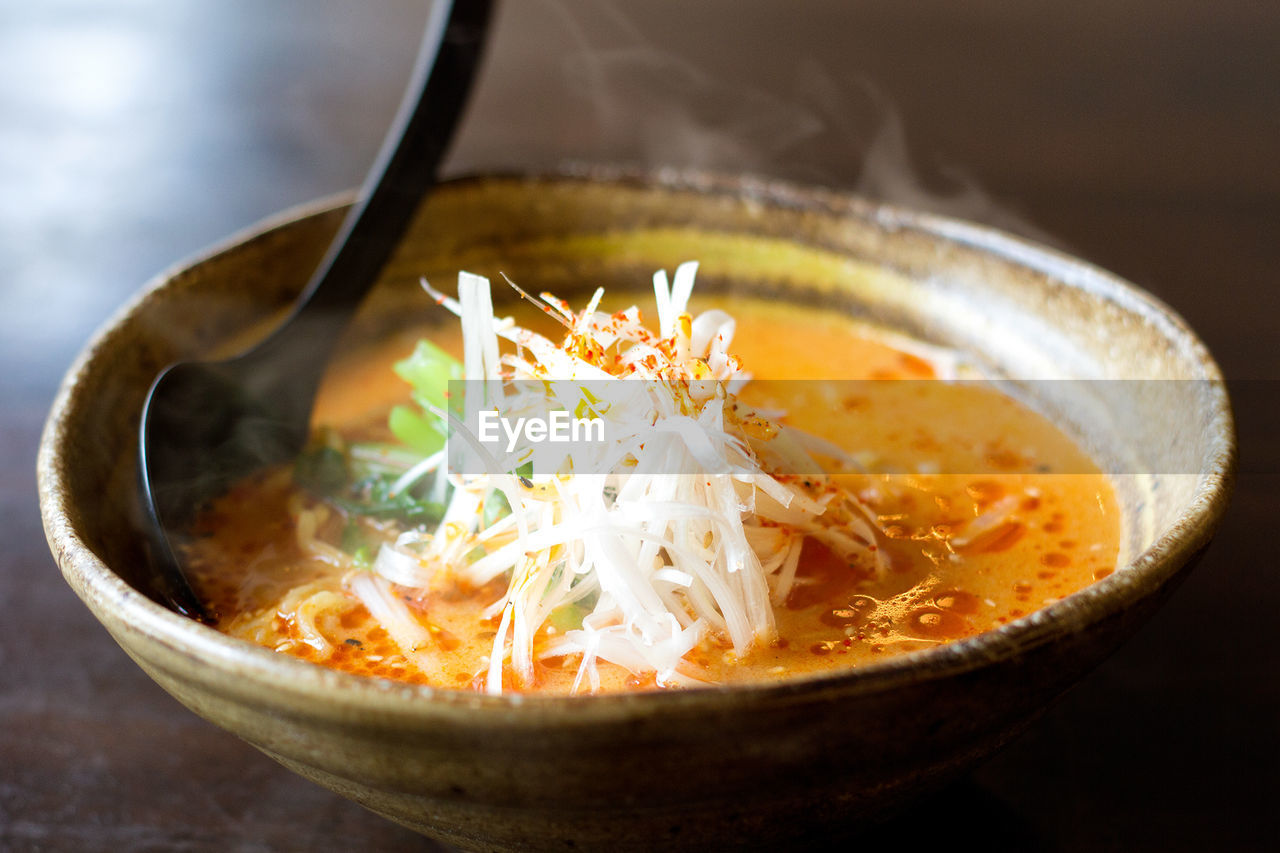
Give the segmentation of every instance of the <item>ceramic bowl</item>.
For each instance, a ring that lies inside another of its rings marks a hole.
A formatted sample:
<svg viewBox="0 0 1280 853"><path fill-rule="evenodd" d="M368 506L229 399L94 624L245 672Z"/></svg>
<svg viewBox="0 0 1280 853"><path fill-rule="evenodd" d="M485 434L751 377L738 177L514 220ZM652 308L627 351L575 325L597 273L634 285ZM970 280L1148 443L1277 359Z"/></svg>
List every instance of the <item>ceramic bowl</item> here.
<svg viewBox="0 0 1280 853"><path fill-rule="evenodd" d="M486 849L564 847L611 849L700 848L799 840L853 827L962 772L1003 744L1146 620L1209 542L1227 502L1236 451L1229 406L1216 364L1185 323L1151 296L1085 263L981 227L789 185L686 174L614 175L596 171L556 176L466 179L441 186L424 207L360 322L366 333L411 298L420 306L419 276L450 280L460 268L491 275L505 270L526 287L563 293L647 282L653 270L699 259L699 287L824 306L966 353L986 370L1016 380L1089 380L1024 384L1045 410L1059 415L1117 476L1125 524L1126 563L1110 577L996 631L851 671L761 685L601 697L550 698L427 689L339 673L224 636L153 601L141 555L134 484L138 409L151 380L168 362L216 351L277 315L300 290L344 213L345 198L291 212L157 278L105 325L72 366L53 405L38 458L40 497L49 544L68 582L129 655L176 699L290 768L400 823L458 846Z"/></svg>

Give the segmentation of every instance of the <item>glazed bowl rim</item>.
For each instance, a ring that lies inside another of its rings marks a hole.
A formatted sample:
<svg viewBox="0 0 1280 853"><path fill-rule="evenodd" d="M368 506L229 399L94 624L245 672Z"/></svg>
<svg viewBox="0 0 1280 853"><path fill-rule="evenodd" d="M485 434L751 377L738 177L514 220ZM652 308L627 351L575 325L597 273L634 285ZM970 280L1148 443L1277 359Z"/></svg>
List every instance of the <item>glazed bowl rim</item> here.
<svg viewBox="0 0 1280 853"><path fill-rule="evenodd" d="M553 721L592 725L662 713L694 714L753 703L790 704L878 693L908 684L954 676L1015 656L1113 615L1159 589L1208 543L1226 508L1237 462L1233 419L1221 373L1204 344L1169 306L1124 280L1077 258L986 226L863 199L855 195L772 180L665 169L643 172L611 167L589 167L551 173L475 175L451 180L450 187L510 180L602 184L752 198L777 207L794 208L832 216L857 216L882 229L911 230L931 239L954 243L1032 270L1147 318L1212 385L1213 452L1193 497L1154 542L1125 567L1086 588L1008 624L962 640L849 669L796 676L771 682L589 696L491 695L471 691L412 685L340 672L230 637L154 602L110 569L77 533L69 518L67 469L59 460L68 438L66 425L88 368L116 330L185 271L309 219L347 206L355 196L348 192L299 205L259 221L153 277L96 331L68 370L59 387L40 442L37 471L42 515L48 541L69 584L107 626L162 646L204 674L218 672L232 677L221 688L259 698L267 688L282 701L301 700L313 714L364 712L406 720L451 719L465 725L541 726Z"/></svg>

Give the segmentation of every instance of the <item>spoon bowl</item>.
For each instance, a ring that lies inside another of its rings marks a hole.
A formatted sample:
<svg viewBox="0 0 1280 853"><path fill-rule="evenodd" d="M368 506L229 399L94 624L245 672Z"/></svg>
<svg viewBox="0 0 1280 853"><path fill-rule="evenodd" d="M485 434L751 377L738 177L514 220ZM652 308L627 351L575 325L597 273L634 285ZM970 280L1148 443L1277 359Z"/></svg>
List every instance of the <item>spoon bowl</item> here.
<svg viewBox="0 0 1280 853"><path fill-rule="evenodd" d="M156 589L178 611L206 622L210 617L184 577L171 536L184 525L203 502L235 480L296 455L305 442L312 403L334 343L400 241L423 197L436 182L438 168L462 113L478 65L491 7L490 0L433 3L414 73L397 116L362 192L290 316L272 335L254 349L223 361L177 363L162 371L144 402L139 439L139 485L149 524L150 560Z"/></svg>

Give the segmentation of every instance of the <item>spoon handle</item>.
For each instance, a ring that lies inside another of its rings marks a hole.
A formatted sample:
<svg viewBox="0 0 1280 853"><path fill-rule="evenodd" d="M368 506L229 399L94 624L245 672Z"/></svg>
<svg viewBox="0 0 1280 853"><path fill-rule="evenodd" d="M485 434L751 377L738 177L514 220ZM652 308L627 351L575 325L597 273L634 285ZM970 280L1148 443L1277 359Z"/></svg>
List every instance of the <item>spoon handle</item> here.
<svg viewBox="0 0 1280 853"><path fill-rule="evenodd" d="M493 0L434 0L411 83L357 203L353 207L289 318L259 345L227 361L178 363L161 372L147 397L141 418L138 468L141 503L149 523L150 561L158 593L179 611L207 622L211 616L195 595L177 559L169 534L206 499L253 470L291 458L306 441L310 411L326 364L344 327L398 244L420 204L437 179L437 171L465 104L477 66Z"/></svg>
<svg viewBox="0 0 1280 853"><path fill-rule="evenodd" d="M367 177L359 200L352 208L292 312L277 331L255 348L254 357L284 369L274 373L296 383L284 396L309 408L297 415L305 419L332 348L358 303L373 285L398 244L422 201L438 178L438 169L465 105L480 58L493 0L435 0L410 83L376 160ZM263 383L272 383L275 377L263 377Z"/></svg>

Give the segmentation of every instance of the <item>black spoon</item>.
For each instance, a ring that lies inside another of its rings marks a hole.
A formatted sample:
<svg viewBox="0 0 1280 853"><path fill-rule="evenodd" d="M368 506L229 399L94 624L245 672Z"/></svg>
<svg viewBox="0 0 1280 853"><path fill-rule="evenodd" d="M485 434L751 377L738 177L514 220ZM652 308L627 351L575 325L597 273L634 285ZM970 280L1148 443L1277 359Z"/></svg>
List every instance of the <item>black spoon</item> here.
<svg viewBox="0 0 1280 853"><path fill-rule="evenodd" d="M437 170L464 107L479 60L492 5L491 0L435 0L415 69L399 112L365 184L361 199L352 209L290 316L263 343L231 359L213 362L180 362L167 367L154 382L143 408L140 429L139 465L142 500L150 526L149 540L156 591L179 612L208 622L211 616L194 593L176 557L168 534L189 522L198 506L237 480L267 466L293 459L306 442L312 403L334 343L395 248L421 201L437 180Z"/></svg>

